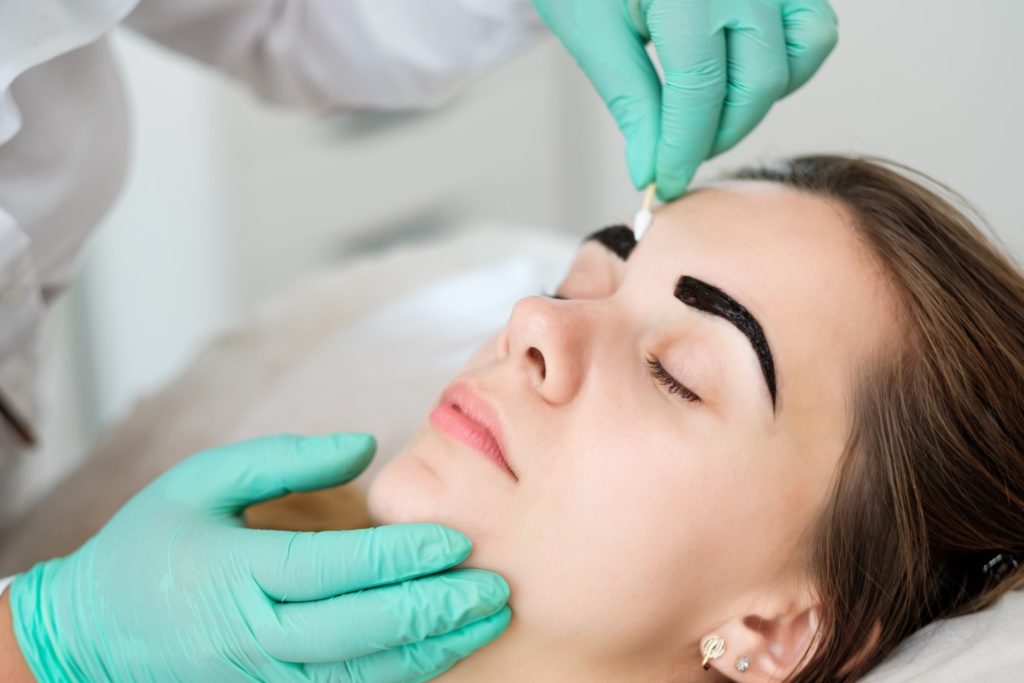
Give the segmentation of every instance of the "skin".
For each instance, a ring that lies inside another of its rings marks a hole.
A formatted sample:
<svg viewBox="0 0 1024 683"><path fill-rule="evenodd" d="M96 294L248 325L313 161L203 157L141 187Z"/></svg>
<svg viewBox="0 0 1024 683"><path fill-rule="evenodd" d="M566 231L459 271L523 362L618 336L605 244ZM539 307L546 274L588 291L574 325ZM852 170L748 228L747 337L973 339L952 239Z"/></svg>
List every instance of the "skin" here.
<svg viewBox="0 0 1024 683"><path fill-rule="evenodd" d="M9 592L5 592L0 599L0 680L10 683L31 683L34 679L21 653L14 635L9 604Z"/></svg>
<svg viewBox="0 0 1024 683"><path fill-rule="evenodd" d="M481 348L460 377L496 407L507 436L507 458L518 476L517 482L481 455L425 424L405 451L377 477L368 499L375 523L435 521L463 530L475 541L469 564L500 572L511 584L513 617L506 635L452 669L441 681L482 680L683 681L700 674L699 640L714 632L726 639L727 654L712 664L722 677L765 682L793 672L816 624L816 597L805 570L807 531L826 497L850 427L849 399L859 368L897 343L888 282L856 236L844 209L824 199L766 183L736 182L703 189L661 209L643 241L624 263L599 244L585 243L559 292L567 301L537 296L520 300L495 342ZM684 273L719 287L748 309L764 328L778 374L778 404L775 413L750 342L728 322L685 306L672 293ZM671 374L702 398L693 404L671 394L649 375L644 357L659 358ZM751 670L740 675L733 666L740 654L751 659Z"/></svg>

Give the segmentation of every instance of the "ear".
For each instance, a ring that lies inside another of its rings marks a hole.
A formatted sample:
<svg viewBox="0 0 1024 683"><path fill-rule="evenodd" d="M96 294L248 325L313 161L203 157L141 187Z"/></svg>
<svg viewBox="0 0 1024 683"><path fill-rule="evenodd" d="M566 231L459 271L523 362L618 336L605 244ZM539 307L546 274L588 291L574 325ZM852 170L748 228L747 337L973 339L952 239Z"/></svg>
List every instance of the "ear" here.
<svg viewBox="0 0 1024 683"><path fill-rule="evenodd" d="M721 625L715 632L726 644L726 652L710 665L732 681L749 681L753 683L768 683L786 679L796 672L811 647L816 635L819 622L820 606L810 595L805 595L803 600L779 605L762 604L754 607L745 614ZM746 660L746 671L740 671L741 660Z"/></svg>

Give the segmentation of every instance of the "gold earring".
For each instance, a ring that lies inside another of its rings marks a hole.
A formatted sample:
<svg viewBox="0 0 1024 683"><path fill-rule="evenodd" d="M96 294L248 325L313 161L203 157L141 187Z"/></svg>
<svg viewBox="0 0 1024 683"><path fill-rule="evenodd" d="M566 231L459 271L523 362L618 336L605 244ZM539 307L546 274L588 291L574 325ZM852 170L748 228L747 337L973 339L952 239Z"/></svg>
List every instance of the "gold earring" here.
<svg viewBox="0 0 1024 683"><path fill-rule="evenodd" d="M702 664L702 668L706 671L710 669L710 663L724 655L726 649L724 639L717 635L710 635L701 641L701 650L703 657Z"/></svg>

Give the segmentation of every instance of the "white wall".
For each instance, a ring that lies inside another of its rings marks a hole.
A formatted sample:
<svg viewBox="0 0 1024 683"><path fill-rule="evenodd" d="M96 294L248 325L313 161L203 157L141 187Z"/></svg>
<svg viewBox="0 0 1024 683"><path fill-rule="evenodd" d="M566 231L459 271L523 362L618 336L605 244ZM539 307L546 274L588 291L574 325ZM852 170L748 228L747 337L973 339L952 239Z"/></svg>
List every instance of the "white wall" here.
<svg viewBox="0 0 1024 683"><path fill-rule="evenodd" d="M92 358L89 379L95 393L93 417L101 423L123 413L140 392L161 384L216 332L233 319L234 274L225 243L226 206L225 156L214 124L222 83L182 60L172 59L125 33L118 42L136 128L132 171L122 198L89 245L81 280Z"/></svg>
<svg viewBox="0 0 1024 683"><path fill-rule="evenodd" d="M945 182L975 204L1018 256L1024 256L1024 212L1019 189L1024 182L1024 78L1020 75L1024 52L1019 29L1024 23L1024 4L1013 0L988 0L971 4L949 0L841 0L835 4L841 17L841 44L821 74L807 89L782 103L767 122L744 146L722 162L752 159L768 154L829 150L879 154L907 164Z"/></svg>
<svg viewBox="0 0 1024 683"><path fill-rule="evenodd" d="M83 451L98 428L125 413L142 392L152 391L173 376L213 334L244 318L260 301L311 268L329 264L391 237L435 231L478 218L542 225L581 234L634 212L639 198L629 184L618 133L588 84L553 42L485 77L443 110L426 116L317 118L260 107L240 89L136 38L119 40L137 122L135 163L124 199L88 248L75 305L65 305L50 355L67 356L77 348L86 358L57 365L51 392L65 403L51 429L61 444L78 443ZM907 163L948 182L974 202L1017 254L1024 255L1024 222L1018 192L1022 183L1024 85L1019 29L1024 23L1024 2L997 0L968 4L952 0L835 0L841 20L841 45L818 77L779 106L742 146L707 165L702 176L752 161L807 151L874 152Z"/></svg>

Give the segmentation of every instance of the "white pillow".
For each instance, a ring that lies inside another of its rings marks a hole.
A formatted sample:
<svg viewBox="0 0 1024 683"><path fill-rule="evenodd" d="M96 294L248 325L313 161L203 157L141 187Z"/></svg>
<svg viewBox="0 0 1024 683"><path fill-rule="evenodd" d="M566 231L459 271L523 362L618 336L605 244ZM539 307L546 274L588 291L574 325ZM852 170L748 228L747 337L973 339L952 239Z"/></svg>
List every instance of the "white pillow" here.
<svg viewBox="0 0 1024 683"><path fill-rule="evenodd" d="M884 662L863 679L864 683L1018 683L1024 680L1024 592L1016 591L1005 596L995 605L981 612L931 624L910 637Z"/></svg>

